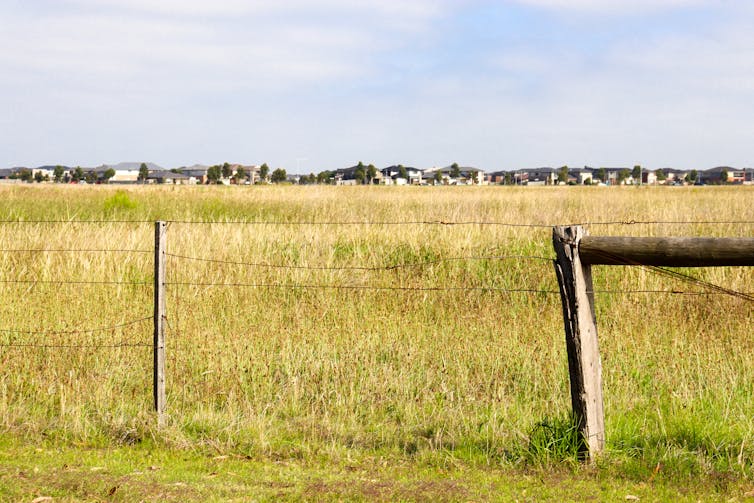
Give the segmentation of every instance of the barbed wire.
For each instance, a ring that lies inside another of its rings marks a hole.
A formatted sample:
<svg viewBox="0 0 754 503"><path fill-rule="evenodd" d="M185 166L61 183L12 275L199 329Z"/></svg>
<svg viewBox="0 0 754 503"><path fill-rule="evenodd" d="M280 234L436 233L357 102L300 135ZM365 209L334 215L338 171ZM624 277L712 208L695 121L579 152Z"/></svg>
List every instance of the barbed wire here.
<svg viewBox="0 0 754 503"><path fill-rule="evenodd" d="M154 250L128 249L47 249L43 248L35 249L22 249L0 249L0 253L140 253L145 254L150 253L154 253Z"/></svg>
<svg viewBox="0 0 754 503"><path fill-rule="evenodd" d="M467 292L476 291L491 291L505 293L559 294L559 290L549 290L526 288L509 288L486 286L464 287L415 287L393 286L351 285L309 284L285 284L263 283L245 283L241 282L225 283L199 282L166 282L165 286L189 286L243 288L265 288L298 289L343 290L401 291Z"/></svg>
<svg viewBox="0 0 754 503"><path fill-rule="evenodd" d="M190 286L207 287L292 289L350 290L387 291L413 291L436 292L459 292L468 291L510 293L522 293L552 295L561 293L557 290L526 288L511 288L484 286L468 287L411 287L389 286L353 285L300 284L247 283L243 282L223 283L201 282L186 282L174 281L165 283L166 286ZM610 290L594 289L586 293L613 295L625 295L648 294L671 295L701 296L730 295L727 291L695 291L651 289L629 290ZM744 295L754 295L754 293L744 292L738 292Z"/></svg>
<svg viewBox="0 0 754 503"><path fill-rule="evenodd" d="M47 342L43 343L31 342L0 342L0 347L7 348L42 348L53 349L57 348L64 349L98 349L132 347L152 347L153 344L149 342L135 342L135 338L131 337L114 343L51 343ZM14 334L54 336L63 335L91 334L101 332L107 332L114 331L142 323L153 318L149 316L143 318L109 326L90 329L62 330L54 330L50 331L19 329L0 329L0 333Z"/></svg>
<svg viewBox="0 0 754 503"><path fill-rule="evenodd" d="M693 296L729 296L730 294L726 292L712 291L687 291L672 289L674 290L660 290L656 289L640 290L603 290L597 289L595 290L588 290L587 293L611 295L623 295L646 294L670 295ZM754 292L739 292L748 295L754 295Z"/></svg>
<svg viewBox="0 0 754 503"><path fill-rule="evenodd" d="M553 258L539 256L517 255L481 256L457 257L450 257L432 260L396 264L385 266L305 266L248 262L196 257L170 253L166 253L166 256L176 258L202 262L215 263L230 265L239 265L251 267L287 269L320 270L353 270L372 271L395 270L403 268L409 268L440 264L445 262L460 261L511 260L511 259L524 260L530 260L551 261Z"/></svg>
<svg viewBox="0 0 754 503"><path fill-rule="evenodd" d="M217 221L195 220L165 220L170 224L225 225L279 225L304 226L308 225L315 226L358 226L362 225L371 226L402 226L413 225L436 226L467 226L471 225L488 226L518 227L525 228L551 228L552 225L544 224L492 221L456 221L434 220L390 221L306 221L260 220L256 221L252 220L227 220Z"/></svg>
<svg viewBox="0 0 754 503"><path fill-rule="evenodd" d="M653 221L639 221L631 219L631 220L600 221L590 222L589 221L558 226L601 226L622 225L626 226L637 225L754 225L754 221L750 220L738 220L716 221L684 221L680 220L668 221L663 221L659 220Z"/></svg>
<svg viewBox="0 0 754 503"><path fill-rule="evenodd" d="M90 329L83 329L55 331L40 331L28 329L0 329L0 333L11 333L35 335L67 335L87 333L92 333L110 331L138 324L148 320L152 320L154 318L150 315L142 318L118 324Z"/></svg>
<svg viewBox="0 0 754 503"><path fill-rule="evenodd" d="M749 301L754 303L754 295L747 293L727 288L677 271L657 266L643 264L636 261L627 259L619 254L612 253L604 250L594 251L598 255L628 265L637 266L649 272L679 280L689 284L693 284L712 291Z"/></svg>
<svg viewBox="0 0 754 503"><path fill-rule="evenodd" d="M230 225L323 225L327 226L332 225L354 226L363 225L386 226L419 225L462 226L470 225L533 228L551 228L557 226L575 226L645 225L754 225L753 220L695 221L671 220L639 220L587 221L576 223L530 223L474 220L470 221L426 220L398 221L311 221L257 220L207 220L167 219L163 221L169 224ZM153 224L158 220L120 219L113 220L103 219L93 219L89 220L81 219L40 219L36 220L0 219L0 224Z"/></svg>
<svg viewBox="0 0 754 503"><path fill-rule="evenodd" d="M153 348L153 343L132 343L128 340L120 343L108 344L43 344L21 343L0 343L0 347L5 348L31 348L54 349L107 349L131 347Z"/></svg>
<svg viewBox="0 0 754 503"><path fill-rule="evenodd" d="M0 279L0 284L43 284L76 285L121 285L144 286L154 285L152 281L131 282L132 281L86 281L56 280L16 280Z"/></svg>
<svg viewBox="0 0 754 503"><path fill-rule="evenodd" d="M111 223L128 224L154 224L155 220L138 220L118 219L114 220L102 219L33 219L28 220L14 219L0 219L0 224L58 224L62 223L69 224L107 224Z"/></svg>

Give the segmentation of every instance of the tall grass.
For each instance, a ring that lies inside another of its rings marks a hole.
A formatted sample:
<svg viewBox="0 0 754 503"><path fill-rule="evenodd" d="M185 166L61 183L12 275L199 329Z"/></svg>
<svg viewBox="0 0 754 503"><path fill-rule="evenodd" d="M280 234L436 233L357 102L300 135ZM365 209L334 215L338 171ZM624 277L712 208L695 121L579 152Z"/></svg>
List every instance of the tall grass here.
<svg viewBox="0 0 754 503"><path fill-rule="evenodd" d="M426 461L462 458L486 464L552 462L573 458L573 437L568 420L570 401L559 297L548 293L507 293L503 289L557 290L551 263L535 257L552 257L549 229L488 225L382 225L369 222L502 222L550 225L569 222L694 221L694 225L661 224L591 225L592 234L751 236L752 225L701 223L712 221L753 221L754 193L750 188L530 188L134 187L15 187L0 188L0 220L106 220L102 223L0 223L0 249L115 249L135 252L3 252L0 280L30 282L0 284L0 328L62 333L47 335L0 332L0 343L105 344L152 341L149 322L99 332L67 333L72 330L112 326L151 315L152 219L227 222L210 224L172 222L168 229L169 253L214 261L168 258L168 428L156 432L151 411L151 353L148 347L70 349L0 347L0 428L13 435L46 436L93 443L132 442L150 434L174 443L277 456L335 455L351 449L386 452ZM722 470L750 475L754 458L752 304L730 297L619 292L639 290L690 290L689 285L636 268L597 267L594 287L612 292L597 294L597 312L604 372L608 450L617 463L631 461L638 470L661 461L681 471ZM754 272L743 267L685 271L733 290L752 291ZM119 284L54 284L35 281L123 281ZM355 269L419 263L411 267L377 270ZM424 288L425 290L328 288L356 287ZM532 256L524 259L490 258L508 255Z"/></svg>

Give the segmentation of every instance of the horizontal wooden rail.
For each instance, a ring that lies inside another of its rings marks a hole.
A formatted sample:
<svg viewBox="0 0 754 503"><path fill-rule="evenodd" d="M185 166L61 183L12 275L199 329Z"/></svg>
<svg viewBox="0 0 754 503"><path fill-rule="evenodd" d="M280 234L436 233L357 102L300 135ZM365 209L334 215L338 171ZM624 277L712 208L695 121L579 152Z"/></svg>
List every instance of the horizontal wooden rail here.
<svg viewBox="0 0 754 503"><path fill-rule="evenodd" d="M638 265L679 267L754 266L754 238L629 237L615 237L589 236L583 226L553 227L553 246L557 257L554 263L561 296L570 379L572 407L581 438L580 453L593 461L605 448L605 433L602 391L602 369L594 304L594 293L591 265Z"/></svg>
<svg viewBox="0 0 754 503"><path fill-rule="evenodd" d="M591 236L585 235L579 240L579 255L582 263L586 265L640 265L682 267L749 266L754 266L754 238L702 238L680 237L619 237Z"/></svg>

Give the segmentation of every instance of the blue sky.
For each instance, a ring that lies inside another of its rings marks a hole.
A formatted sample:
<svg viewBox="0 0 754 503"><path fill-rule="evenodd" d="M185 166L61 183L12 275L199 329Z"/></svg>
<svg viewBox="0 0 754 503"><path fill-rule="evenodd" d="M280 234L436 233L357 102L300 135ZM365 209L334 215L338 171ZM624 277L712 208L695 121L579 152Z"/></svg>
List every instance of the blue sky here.
<svg viewBox="0 0 754 503"><path fill-rule="evenodd" d="M381 166L396 163L424 167L457 162L490 170L569 165L705 168L723 164L752 167L754 128L754 3L745 1L675 0L454 0L320 0L161 0L0 0L0 167L60 164L89 166L122 161L152 161L166 167L225 161L285 167L290 172L316 172L351 165L360 160Z"/></svg>

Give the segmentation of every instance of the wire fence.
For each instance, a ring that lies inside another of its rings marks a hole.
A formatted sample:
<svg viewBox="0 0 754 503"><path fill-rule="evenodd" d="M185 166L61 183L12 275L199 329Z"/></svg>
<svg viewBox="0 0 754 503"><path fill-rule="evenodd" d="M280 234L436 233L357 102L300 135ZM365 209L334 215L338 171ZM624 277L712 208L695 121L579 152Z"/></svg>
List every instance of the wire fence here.
<svg viewBox="0 0 754 503"><path fill-rule="evenodd" d="M288 264L265 261L245 261L167 252L166 256L173 260L251 268L311 271L375 272L425 268L451 263L522 261L552 263L554 256L506 254L454 256L418 261L369 266L353 265ZM178 287L249 288L307 290L354 290L422 292L488 292L512 294L533 294L556 295L560 292L555 288L535 288L522 285L511 287L488 285L405 286L369 284L346 284L228 281L174 281L166 281L166 286ZM550 229L558 223L529 223L479 220L388 220L380 221L358 220L213 220L176 219L164 221L169 225L318 226L363 226L378 227L401 226L492 226L517 228ZM733 290L680 272L658 267L645 267L648 271L698 287L695 291L675 288L619 290L595 289L589 293L611 295L651 295L714 296L726 295L754 301L753 293ZM88 248L0 247L0 254L122 254L148 255L154 253L154 249L140 248ZM721 225L752 226L754 222L749 220L629 220L585 221L570 225L593 226L654 226L669 225L678 226ZM119 279L85 280L71 279L25 279L0 277L0 284L73 286L72 287L112 285L117 286L153 286L153 280L138 281ZM15 225L62 224L104 225L109 224L154 224L153 220L123 219L19 219L0 219L0 224ZM0 333L21 333L41 335L53 335L101 332L144 322L150 318L140 318L134 321L100 328L66 331L14 329L0 329ZM33 343L23 347L34 347Z"/></svg>
<svg viewBox="0 0 754 503"><path fill-rule="evenodd" d="M205 346L190 347L187 322L197 297L190 289L215 289L344 292L394 292L459 295L515 295L553 299L560 295L551 269L555 257L542 253L473 253L431 257L420 260L386 260L382 264L334 263L302 259L289 263L264 257L248 260L214 256L201 244L188 251L181 251L179 247L169 247L164 256L169 259L168 276L163 285L170 290L168 311L172 314L164 318L171 336L171 351L182 354L191 350L206 354L228 351ZM85 287L143 287L144 292L135 300L141 305L129 312L110 313L107 318L119 320L106 326L86 326L84 320L65 319L61 308L61 320L29 328L33 321L23 320L23 311L4 320L9 326L0 328L0 350L30 351L35 350L154 350L153 329L154 315L144 315L145 310L151 310L155 287L150 256L155 253L148 242L136 247L83 247L7 246L0 248L0 254L7 256L49 255L138 257L140 279L130 279L134 271L98 270L102 277L64 277L65 270L33 271L31 267L3 270L0 274L0 284L31 287L50 285L58 295L61 287L72 287L74 295ZM635 296L730 297L754 303L754 292L739 291L687 273L658 267L642 267L645 271L671 281L666 288L642 288L632 289L596 288L588 293L609 296ZM397 221L330 221L232 220L222 221L168 220L168 226L357 226L380 227L403 226L464 226L551 229L553 224L489 221L454 221L432 220ZM593 226L645 226L736 225L747 229L754 221L643 221L629 220L586 222L574 225ZM77 224L99 226L114 224L153 225L154 221L138 220L0 220L1 225L66 225ZM461 273L476 266L488 268L494 272L470 278ZM213 279L212 269L232 268L232 272ZM192 276L183 272L197 267L204 268ZM446 275L439 279L432 274L437 271L446 271ZM518 277L509 273L514 265L519 268ZM119 353L117 357L128 363L129 356ZM275 272L278 276L266 277L260 272ZM343 277L320 276L343 273ZM532 285L522 281L532 277ZM537 248L546 249L543 241ZM520 270L537 272L528 275ZM12 327L14 321L22 323Z"/></svg>

